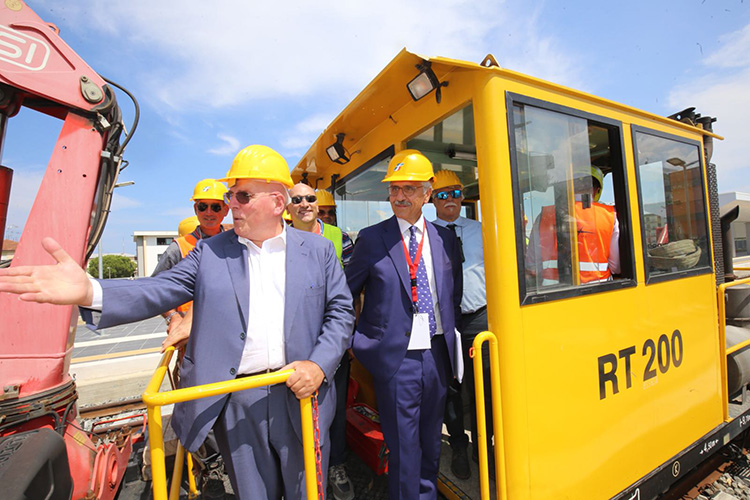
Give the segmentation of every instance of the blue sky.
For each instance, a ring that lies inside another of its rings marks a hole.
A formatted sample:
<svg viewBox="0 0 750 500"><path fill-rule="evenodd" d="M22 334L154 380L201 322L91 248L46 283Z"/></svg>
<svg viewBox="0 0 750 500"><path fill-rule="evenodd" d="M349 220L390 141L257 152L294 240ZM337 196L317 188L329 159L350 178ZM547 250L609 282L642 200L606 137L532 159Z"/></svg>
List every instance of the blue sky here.
<svg viewBox="0 0 750 500"><path fill-rule="evenodd" d="M665 116L694 105L701 114L719 117L714 130L727 139L716 144L713 162L718 165L720 191L750 191L750 160L744 150L750 139L745 113L750 111L750 0L704 0L608 2L512 0L504 1L302 1L269 2L247 1L113 1L77 0L73 2L30 0L29 4L43 20L58 25L63 39L95 70L129 89L141 104L141 122L124 155L129 162L119 181L135 181L135 185L117 189L112 213L102 241L103 251L134 253L133 231L176 229L179 220L193 214L189 199L196 181L225 174L236 151L249 144L267 144L282 153L292 167L322 130L403 47L426 56L441 56L478 62L492 52L501 66L569 86ZM62 122L26 110L9 122L2 163L15 171L5 237L18 239ZM132 119L132 108L124 95L118 96L128 125Z"/></svg>

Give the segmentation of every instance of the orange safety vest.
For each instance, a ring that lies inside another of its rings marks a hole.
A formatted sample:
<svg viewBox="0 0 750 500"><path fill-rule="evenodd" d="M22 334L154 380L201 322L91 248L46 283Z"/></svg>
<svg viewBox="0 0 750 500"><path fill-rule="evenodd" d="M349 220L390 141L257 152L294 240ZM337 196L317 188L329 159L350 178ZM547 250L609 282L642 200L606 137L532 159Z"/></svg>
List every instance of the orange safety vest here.
<svg viewBox="0 0 750 500"><path fill-rule="evenodd" d="M577 233L580 283L587 283L608 280L611 276L608 264L610 245L615 223L615 210L612 206L596 203L587 209L583 209L583 203L578 200L575 204L575 214L577 229ZM547 206L542 208L540 224L540 239L543 285L559 284L557 246L557 236L555 210L555 206Z"/></svg>
<svg viewBox="0 0 750 500"><path fill-rule="evenodd" d="M175 239L180 249L183 260L188 254L197 244L198 239L194 232L181 237ZM183 314L192 307L192 301L190 301L181 305L176 308L179 312Z"/></svg>

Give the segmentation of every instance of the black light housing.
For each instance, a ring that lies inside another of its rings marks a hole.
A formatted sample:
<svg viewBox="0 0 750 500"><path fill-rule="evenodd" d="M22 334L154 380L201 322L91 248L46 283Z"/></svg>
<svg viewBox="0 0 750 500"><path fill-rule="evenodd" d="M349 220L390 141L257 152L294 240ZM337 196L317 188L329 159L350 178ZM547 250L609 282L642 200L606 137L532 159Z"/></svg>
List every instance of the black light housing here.
<svg viewBox="0 0 750 500"><path fill-rule="evenodd" d="M327 148L326 147L326 152L329 158L334 162L340 164L344 164L350 161L350 156L347 151L343 144L343 140L346 134L340 133L336 135L336 142Z"/></svg>
<svg viewBox="0 0 750 500"><path fill-rule="evenodd" d="M417 101L436 89L436 101L439 105L441 101L441 87L447 87L449 82L440 82L432 69L430 61L423 61L415 67L421 72L407 84L407 88L413 100Z"/></svg>

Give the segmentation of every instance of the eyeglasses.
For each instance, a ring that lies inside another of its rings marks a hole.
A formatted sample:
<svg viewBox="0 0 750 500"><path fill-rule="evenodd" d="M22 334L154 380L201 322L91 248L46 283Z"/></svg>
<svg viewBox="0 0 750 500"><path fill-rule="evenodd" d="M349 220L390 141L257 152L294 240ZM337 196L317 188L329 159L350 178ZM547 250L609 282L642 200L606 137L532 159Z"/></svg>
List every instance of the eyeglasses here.
<svg viewBox="0 0 750 500"><path fill-rule="evenodd" d="M437 199L446 200L450 197L454 199L460 199L463 195L462 190L458 189L452 189L454 190L442 191L439 192L434 195Z"/></svg>
<svg viewBox="0 0 750 500"><path fill-rule="evenodd" d="M210 206L210 208L213 212L218 213L222 211L223 210L223 206L219 203L214 203L210 204L210 205L204 202L200 202L196 204L196 209L200 212L205 212Z"/></svg>
<svg viewBox="0 0 750 500"><path fill-rule="evenodd" d="M262 195L269 195L276 194L271 192L259 193L252 193L245 191L235 191L237 192L228 191L223 195L225 203L229 205L232 198L236 198L238 203L244 205L248 203L252 200Z"/></svg>
<svg viewBox="0 0 750 500"><path fill-rule="evenodd" d="M314 203L318 200L316 195L306 195L304 196L292 196L291 199L291 203L296 205L301 203L304 199L309 203Z"/></svg>
<svg viewBox="0 0 750 500"><path fill-rule="evenodd" d="M330 215L332 216L336 214L336 212L335 208L330 209L326 209L320 208L319 211L319 215L324 216Z"/></svg>
<svg viewBox="0 0 750 500"><path fill-rule="evenodd" d="M411 196L415 194L418 189L423 189L423 187L421 186L406 185L402 186L396 185L390 185L388 188L388 192L390 196L397 196L401 190L405 196Z"/></svg>

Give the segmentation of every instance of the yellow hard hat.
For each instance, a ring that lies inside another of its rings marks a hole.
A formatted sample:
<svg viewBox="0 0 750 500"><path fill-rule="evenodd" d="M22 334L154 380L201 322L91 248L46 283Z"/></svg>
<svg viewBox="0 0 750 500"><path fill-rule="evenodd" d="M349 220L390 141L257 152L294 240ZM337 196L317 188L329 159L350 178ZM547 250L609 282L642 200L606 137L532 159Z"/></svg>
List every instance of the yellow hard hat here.
<svg viewBox="0 0 750 500"><path fill-rule="evenodd" d="M453 186L457 185L462 188L464 187L458 177L453 171L449 170L440 170L435 172L433 186L433 192L449 186Z"/></svg>
<svg viewBox="0 0 750 500"><path fill-rule="evenodd" d="M326 190L320 189L315 192L317 196L318 202L318 206L336 206L336 204L332 194Z"/></svg>
<svg viewBox="0 0 750 500"><path fill-rule="evenodd" d="M235 157L225 178L219 180L223 182L227 182L230 187L234 185L237 179L247 179L264 180L268 182L277 182L282 184L290 190L294 184L292 180L286 160L278 153L269 147L260 145L251 145L241 150Z"/></svg>
<svg viewBox="0 0 750 500"><path fill-rule="evenodd" d="M407 149L395 154L389 163L386 175L382 182L407 181L430 181L434 176L433 168L431 163L419 150Z"/></svg>
<svg viewBox="0 0 750 500"><path fill-rule="evenodd" d="M288 211L285 208L282 214L282 218L286 221L288 221L288 222L292 220L292 218Z"/></svg>
<svg viewBox="0 0 750 500"><path fill-rule="evenodd" d="M184 236L191 233L198 227L199 223L197 216L196 215L183 219L179 224L178 229L178 233L180 237Z"/></svg>
<svg viewBox="0 0 750 500"><path fill-rule="evenodd" d="M194 189L194 192L191 201L195 201L200 199L205 200L216 200L223 201L223 197L227 190L226 186L219 181L212 179L204 179L197 183Z"/></svg>
<svg viewBox="0 0 750 500"><path fill-rule="evenodd" d="M594 201L597 202L599 201L603 187L603 174L600 168L595 166L591 166L591 176L596 179L599 184L599 190L594 197Z"/></svg>

